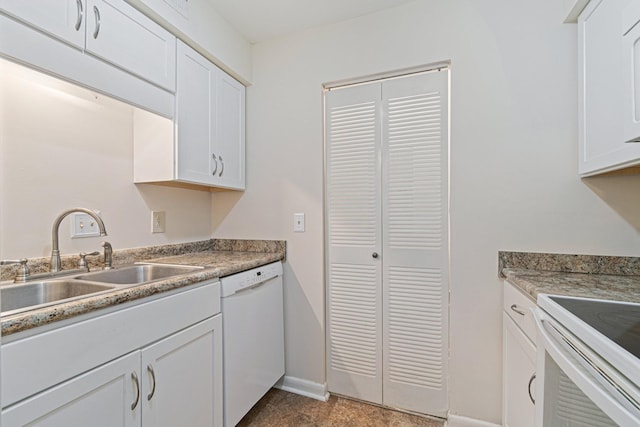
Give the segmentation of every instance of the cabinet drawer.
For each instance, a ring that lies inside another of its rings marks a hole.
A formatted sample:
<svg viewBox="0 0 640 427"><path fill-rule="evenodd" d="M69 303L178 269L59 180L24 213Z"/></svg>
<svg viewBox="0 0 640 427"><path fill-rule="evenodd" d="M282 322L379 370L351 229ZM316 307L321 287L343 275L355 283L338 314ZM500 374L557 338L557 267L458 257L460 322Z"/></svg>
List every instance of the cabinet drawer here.
<svg viewBox="0 0 640 427"><path fill-rule="evenodd" d="M536 308L536 304L509 282L505 281L504 284L504 293L503 308L505 312L524 332L527 337L533 342L535 342L536 332L532 309Z"/></svg>

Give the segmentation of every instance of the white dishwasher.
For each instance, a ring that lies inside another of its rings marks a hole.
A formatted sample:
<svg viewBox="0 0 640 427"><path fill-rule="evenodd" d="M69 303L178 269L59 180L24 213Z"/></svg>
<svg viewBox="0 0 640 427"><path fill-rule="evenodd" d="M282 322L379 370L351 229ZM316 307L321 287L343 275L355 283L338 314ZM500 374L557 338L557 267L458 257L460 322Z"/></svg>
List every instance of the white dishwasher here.
<svg viewBox="0 0 640 427"><path fill-rule="evenodd" d="M234 427L260 399L284 374L284 336L282 262L276 262L237 274L221 278L221 303L223 323L224 409L224 427Z"/></svg>

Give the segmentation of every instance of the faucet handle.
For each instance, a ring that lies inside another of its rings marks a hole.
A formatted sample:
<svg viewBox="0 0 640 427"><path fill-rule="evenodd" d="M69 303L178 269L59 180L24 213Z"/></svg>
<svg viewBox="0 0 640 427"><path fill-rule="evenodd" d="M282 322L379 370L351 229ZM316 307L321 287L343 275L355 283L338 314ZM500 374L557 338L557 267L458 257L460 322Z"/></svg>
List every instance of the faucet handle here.
<svg viewBox="0 0 640 427"><path fill-rule="evenodd" d="M24 283L29 275L30 273L27 265L28 261L26 258L23 258L19 260L1 260L0 265L20 264L21 269L19 273L14 280L15 283Z"/></svg>
<svg viewBox="0 0 640 427"><path fill-rule="evenodd" d="M96 251L89 253L79 253L80 259L78 266L79 268L88 270L88 266L86 261L86 257L89 256L96 256L100 254L98 251Z"/></svg>
<svg viewBox="0 0 640 427"><path fill-rule="evenodd" d="M101 245L104 249L104 269L107 270L112 269L112 257L113 251L112 246L109 242L105 241L101 243Z"/></svg>

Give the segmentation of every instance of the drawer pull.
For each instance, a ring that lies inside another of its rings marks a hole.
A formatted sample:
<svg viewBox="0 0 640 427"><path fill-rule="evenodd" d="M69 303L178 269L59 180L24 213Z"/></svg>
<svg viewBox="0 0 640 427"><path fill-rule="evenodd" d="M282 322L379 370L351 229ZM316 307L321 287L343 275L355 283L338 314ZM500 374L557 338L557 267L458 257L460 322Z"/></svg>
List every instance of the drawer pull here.
<svg viewBox="0 0 640 427"><path fill-rule="evenodd" d="M531 377L528 383L528 392L530 399L535 406L535 400L532 394L531 387L533 382L536 378L536 374L534 372Z"/></svg>
<svg viewBox="0 0 640 427"><path fill-rule="evenodd" d="M156 380L154 371L152 366L148 364L147 369L151 376L152 380L152 388L151 392L147 395L147 400L151 400L155 393L156 387Z"/></svg>
<svg viewBox="0 0 640 427"><path fill-rule="evenodd" d="M75 27L75 31L79 31L80 28L83 20L83 11L82 0L76 0L77 6L77 17Z"/></svg>
<svg viewBox="0 0 640 427"><path fill-rule="evenodd" d="M218 168L218 164L215 153L212 154L212 159L214 163L214 168L212 172L212 175L215 176L217 172Z"/></svg>
<svg viewBox="0 0 640 427"><path fill-rule="evenodd" d="M512 304L510 307L512 311L513 311L520 315L524 316L526 314L525 311L522 310L518 308L519 307L515 304Z"/></svg>
<svg viewBox="0 0 640 427"><path fill-rule="evenodd" d="M100 31L100 23L101 19L99 10L96 5L93 7L95 18L96 26L93 35L93 39L97 39L98 36Z"/></svg>
<svg viewBox="0 0 640 427"><path fill-rule="evenodd" d="M140 386L137 374L134 372L132 372L131 377L133 380L136 386L136 396L135 400L131 405L131 410L134 410L137 406L139 402L140 396Z"/></svg>

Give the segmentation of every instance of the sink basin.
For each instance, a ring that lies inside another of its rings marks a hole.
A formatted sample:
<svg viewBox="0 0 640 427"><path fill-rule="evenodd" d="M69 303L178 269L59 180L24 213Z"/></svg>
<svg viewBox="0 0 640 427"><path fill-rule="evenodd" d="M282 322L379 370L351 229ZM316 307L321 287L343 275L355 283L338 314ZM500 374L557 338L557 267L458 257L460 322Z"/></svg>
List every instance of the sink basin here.
<svg viewBox="0 0 640 427"><path fill-rule="evenodd" d="M151 264L140 264L126 267L78 276L75 278L90 281L121 285L128 284L139 284L149 282L195 271L202 269L202 267L186 266Z"/></svg>
<svg viewBox="0 0 640 427"><path fill-rule="evenodd" d="M84 282L77 280L57 280L24 284L16 285L7 285L0 288L0 311L4 314L9 311L17 310L29 307L57 302L64 300L112 289L115 287L111 286Z"/></svg>

